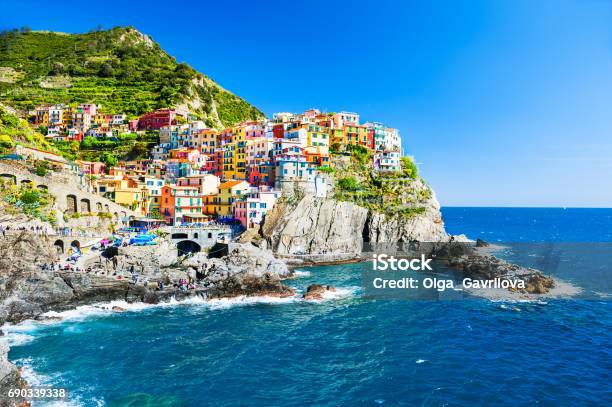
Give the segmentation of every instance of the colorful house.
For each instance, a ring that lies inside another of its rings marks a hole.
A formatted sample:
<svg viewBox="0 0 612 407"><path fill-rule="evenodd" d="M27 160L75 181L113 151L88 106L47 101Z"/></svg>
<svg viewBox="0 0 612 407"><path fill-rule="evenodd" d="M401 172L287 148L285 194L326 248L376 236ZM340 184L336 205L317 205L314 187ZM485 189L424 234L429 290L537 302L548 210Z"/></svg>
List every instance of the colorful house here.
<svg viewBox="0 0 612 407"><path fill-rule="evenodd" d="M281 194L278 190L254 188L241 199L233 202L233 210L234 218L238 219L243 227L247 229L250 229L261 223L266 213L272 209Z"/></svg>
<svg viewBox="0 0 612 407"><path fill-rule="evenodd" d="M155 111L145 114L139 118L138 123L138 129L143 130L158 130L165 126L177 125L177 117L182 116L174 109L160 109Z"/></svg>
<svg viewBox="0 0 612 407"><path fill-rule="evenodd" d="M230 180L219 184L219 191L216 204L217 207L216 212L219 216L233 216L233 209L232 205L234 201L238 200L245 196L249 190L250 184L243 180Z"/></svg>

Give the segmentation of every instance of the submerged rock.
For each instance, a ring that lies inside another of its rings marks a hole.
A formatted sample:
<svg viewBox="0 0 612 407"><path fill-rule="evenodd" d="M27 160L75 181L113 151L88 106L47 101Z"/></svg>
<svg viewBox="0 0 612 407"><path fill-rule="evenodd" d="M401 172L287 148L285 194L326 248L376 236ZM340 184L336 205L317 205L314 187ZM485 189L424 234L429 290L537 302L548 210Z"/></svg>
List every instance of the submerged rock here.
<svg viewBox="0 0 612 407"><path fill-rule="evenodd" d="M476 241L476 247L487 247L491 245L487 242L479 238Z"/></svg>
<svg viewBox="0 0 612 407"><path fill-rule="evenodd" d="M309 286L308 286L307 290L303 297L306 300L322 300L327 292L336 292L336 287L329 285L324 285L314 284Z"/></svg>

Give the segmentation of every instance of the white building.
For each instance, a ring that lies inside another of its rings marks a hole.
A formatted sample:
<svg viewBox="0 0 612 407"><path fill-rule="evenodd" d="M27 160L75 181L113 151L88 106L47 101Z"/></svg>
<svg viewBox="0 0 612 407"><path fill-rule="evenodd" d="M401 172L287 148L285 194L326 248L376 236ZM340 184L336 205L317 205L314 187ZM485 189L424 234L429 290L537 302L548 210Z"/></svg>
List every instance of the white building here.
<svg viewBox="0 0 612 407"><path fill-rule="evenodd" d="M401 171L400 153L395 151L385 151L381 152L376 152L374 155L374 166L376 170L382 172L397 171Z"/></svg>

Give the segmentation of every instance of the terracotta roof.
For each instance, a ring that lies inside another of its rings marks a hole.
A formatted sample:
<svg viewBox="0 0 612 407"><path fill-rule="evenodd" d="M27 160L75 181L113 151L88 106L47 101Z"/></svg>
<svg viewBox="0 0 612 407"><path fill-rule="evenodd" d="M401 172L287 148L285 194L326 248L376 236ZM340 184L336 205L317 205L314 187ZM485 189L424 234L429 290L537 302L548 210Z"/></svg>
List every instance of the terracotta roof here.
<svg viewBox="0 0 612 407"><path fill-rule="evenodd" d="M229 180L231 181L227 181L220 184L218 188L220 189L225 188L230 188L235 186L243 182L247 182L243 180Z"/></svg>

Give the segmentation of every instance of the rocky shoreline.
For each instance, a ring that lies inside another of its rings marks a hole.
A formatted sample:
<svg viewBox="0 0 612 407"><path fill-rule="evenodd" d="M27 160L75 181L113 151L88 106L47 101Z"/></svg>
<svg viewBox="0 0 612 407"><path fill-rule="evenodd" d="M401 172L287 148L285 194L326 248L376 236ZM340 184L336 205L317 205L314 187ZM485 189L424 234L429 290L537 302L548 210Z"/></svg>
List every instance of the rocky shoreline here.
<svg viewBox="0 0 612 407"><path fill-rule="evenodd" d="M43 270L42 266L55 260L57 256L51 238L24 231L0 238L0 326L6 323L16 324L25 320L43 320L47 318L44 314L50 311L61 312L85 305L121 300L130 303L139 302L153 304L174 300L181 301L193 298L207 299L261 296L283 298L295 295L295 290L283 284L282 280L291 276L291 272L285 263L275 258L272 253L248 244L235 244L224 258L208 258L205 252L186 257L179 257L168 241L161 239L157 246L132 247L121 247L111 260L98 255L87 259L82 266L87 271L73 272ZM28 405L26 400L7 398L8 389L27 385L20 376L17 368L7 359L8 345L6 339L0 339L0 406Z"/></svg>
<svg viewBox="0 0 612 407"><path fill-rule="evenodd" d="M180 301L196 298L206 300L226 298L262 296L284 298L295 296L295 290L283 284L283 280L291 277L293 272L286 261L280 260L269 250L247 243L232 244L227 256L220 258L209 258L205 252L180 258L167 240L160 239L157 246L132 247L120 248L112 260L95 255L85 261L88 272L41 271L40 265L51 261L57 256L49 238L27 232L0 238L0 325L6 323L16 324L25 320L44 320L48 311L66 311L80 306L121 300L130 303L156 304L173 300ZM488 279L495 278L507 279L522 278L528 283L525 290L506 291L505 297L498 292L487 292L491 298L524 299L542 298L554 291L558 282L536 270L525 268L505 262L487 253L481 253L471 244L451 238L447 241L435 243L423 250L468 277ZM8 347L5 340L0 341L0 406L29 405L26 400L9 399L5 397L8 389L28 385L20 376L18 370L7 358ZM321 300L336 290L332 285L310 285L302 298L306 300ZM339 263L367 260L360 256L355 256ZM146 283L132 281L134 274L146 279ZM120 307L114 307L112 311L119 312L126 311ZM189 289L184 285L181 281L189 281ZM306 265L303 261L293 265ZM290 255L282 257L290 261Z"/></svg>

